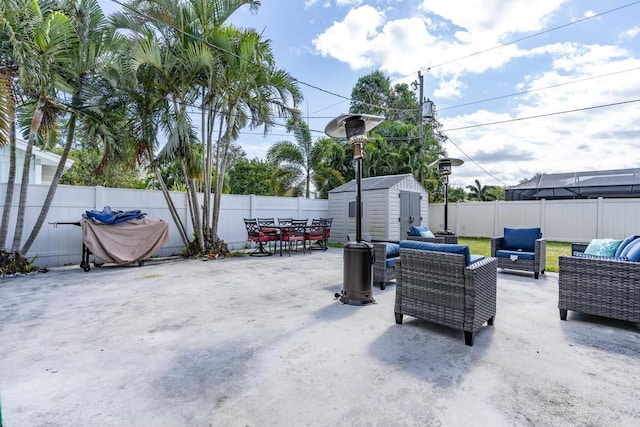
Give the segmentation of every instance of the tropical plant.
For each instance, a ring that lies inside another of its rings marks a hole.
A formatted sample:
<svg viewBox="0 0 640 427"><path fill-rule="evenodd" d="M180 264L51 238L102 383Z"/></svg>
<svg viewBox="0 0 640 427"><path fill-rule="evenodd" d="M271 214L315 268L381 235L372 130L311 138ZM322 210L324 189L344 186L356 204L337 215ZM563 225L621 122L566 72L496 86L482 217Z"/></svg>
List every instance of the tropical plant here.
<svg viewBox="0 0 640 427"><path fill-rule="evenodd" d="M12 247L12 252L26 254L43 221L39 218L30 236L22 247L20 247L23 234L32 152L35 144L45 140L47 136L54 139L57 133L57 120L67 107L63 104L61 94L73 93L70 81L74 77L73 62L78 40L74 26L69 17L53 3L45 3L41 5L34 1L10 0L0 3L3 28L0 44L3 57L7 55L3 62L11 64L9 73L18 76L18 90L23 98L14 110L13 105L0 111L3 117L0 121L3 135L10 134L16 122L12 111L17 111L18 117L29 123L27 143L24 160ZM10 84L6 93L15 94L14 85ZM3 73L6 79L11 74Z"/></svg>
<svg viewBox="0 0 640 427"><path fill-rule="evenodd" d="M294 196L303 195L308 199L310 196L311 184L314 173L322 158L322 145L313 143L308 125L304 121L291 120L287 121L287 132L293 132L295 143L290 141L280 141L268 148L267 159L279 166L279 170L275 178L277 187L281 193Z"/></svg>
<svg viewBox="0 0 640 427"><path fill-rule="evenodd" d="M497 195L493 192L493 188L489 186L483 186L478 179L474 180L475 185L469 185L465 188L469 191L468 198L469 200L486 201L492 201L497 199Z"/></svg>

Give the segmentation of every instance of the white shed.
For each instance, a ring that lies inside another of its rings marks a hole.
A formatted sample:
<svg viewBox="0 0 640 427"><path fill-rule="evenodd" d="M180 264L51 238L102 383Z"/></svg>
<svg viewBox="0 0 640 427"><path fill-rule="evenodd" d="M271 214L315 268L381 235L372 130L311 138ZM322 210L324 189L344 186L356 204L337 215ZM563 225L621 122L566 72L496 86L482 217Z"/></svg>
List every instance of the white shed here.
<svg viewBox="0 0 640 427"><path fill-rule="evenodd" d="M369 233L372 239L385 240L401 240L406 237L406 233L412 225L428 225L428 194L422 185L410 174L365 178L361 182L362 208L362 233ZM330 241L345 242L348 234L355 234L356 220L355 210L356 188L356 179L329 191L329 216L333 218Z"/></svg>

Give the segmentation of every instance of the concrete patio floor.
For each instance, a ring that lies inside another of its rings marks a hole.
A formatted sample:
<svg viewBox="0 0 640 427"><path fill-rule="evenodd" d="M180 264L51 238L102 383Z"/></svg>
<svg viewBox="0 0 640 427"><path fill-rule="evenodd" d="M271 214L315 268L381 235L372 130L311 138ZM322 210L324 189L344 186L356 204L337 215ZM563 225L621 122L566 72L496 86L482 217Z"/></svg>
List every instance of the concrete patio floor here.
<svg viewBox="0 0 640 427"><path fill-rule="evenodd" d="M333 298L342 288L342 250L330 248L326 253L259 258L247 257L212 261L190 260L157 260L142 266L107 266L84 272L77 266L21 277L0 279L0 394L4 426L495 426L640 426L640 325L570 312L566 322L560 320L557 307L557 274L548 273L535 281L531 275L499 272L496 322L478 331L473 348L465 345L462 333L405 316L404 325L395 325L393 309L396 286L389 284L385 290L373 289L377 304L361 307L344 305Z"/></svg>

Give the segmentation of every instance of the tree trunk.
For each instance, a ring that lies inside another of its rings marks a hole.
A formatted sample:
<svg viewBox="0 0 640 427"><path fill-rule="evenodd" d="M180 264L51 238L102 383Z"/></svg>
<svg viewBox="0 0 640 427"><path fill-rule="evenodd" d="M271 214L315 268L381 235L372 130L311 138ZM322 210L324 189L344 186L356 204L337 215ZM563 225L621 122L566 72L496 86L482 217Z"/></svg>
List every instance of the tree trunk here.
<svg viewBox="0 0 640 427"><path fill-rule="evenodd" d="M224 186L224 179L226 172L226 158L231 138L231 133L236 115L237 108L234 104L231 108L226 120L226 128L225 135L221 138L219 137L217 147L216 154L216 174L213 213L213 218L211 230L214 239L218 236L217 230L219 221L221 196ZM222 132L223 126L223 120L221 120L219 136Z"/></svg>
<svg viewBox="0 0 640 427"><path fill-rule="evenodd" d="M3 211L2 221L0 225L0 248L5 248L8 233L8 229L15 185L16 167L16 140L15 119L11 119L11 128L9 144L10 158L10 164L8 174L8 178Z"/></svg>
<svg viewBox="0 0 640 427"><path fill-rule="evenodd" d="M187 191L187 196L189 201L190 213L197 245L204 254L204 244L203 239L202 226L200 221L198 201L194 183L188 176L184 162L180 160L180 164Z"/></svg>
<svg viewBox="0 0 640 427"><path fill-rule="evenodd" d="M154 172L159 183L161 190L166 202L172 217L180 235L183 242L185 248L189 246L189 241L187 233L185 228L177 213L177 210L164 181L160 172L158 168L154 166Z"/></svg>
<svg viewBox="0 0 640 427"><path fill-rule="evenodd" d="M21 255L26 255L36 238L42 226L50 208L65 166L72 144L75 132L77 119L77 115L74 111L71 115L67 132L67 139L55 173L50 186L39 215L27 240L20 251Z"/></svg>
<svg viewBox="0 0 640 427"><path fill-rule="evenodd" d="M12 247L12 252L19 252L24 226L25 214L27 199L27 195L29 183L31 157L33 150L33 145L37 137L43 117L43 111L44 103L39 100L36 110L32 119L27 147L25 152L25 156L23 168L23 173L21 181L20 194L19 202L16 220L16 227L14 233Z"/></svg>

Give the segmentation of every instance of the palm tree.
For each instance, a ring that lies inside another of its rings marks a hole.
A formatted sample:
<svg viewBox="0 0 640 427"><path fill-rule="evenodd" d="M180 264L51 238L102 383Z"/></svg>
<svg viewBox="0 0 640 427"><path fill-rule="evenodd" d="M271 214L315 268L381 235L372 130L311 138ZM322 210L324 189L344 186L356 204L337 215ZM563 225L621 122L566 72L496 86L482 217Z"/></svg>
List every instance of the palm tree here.
<svg viewBox="0 0 640 427"><path fill-rule="evenodd" d="M56 119L64 107L58 100L59 92L69 93L68 77L72 75L69 65L77 38L72 23L63 11L55 9L55 5L46 4L41 8L37 2L19 0L15 2L7 1L2 2L5 29L10 27L13 31L7 31L8 39L2 39L3 48L9 44L13 47L13 56L18 72L21 91L25 96L25 100L18 108L18 112L28 115L30 124L21 182L18 209L16 213L16 225L12 246L12 252L25 252L20 247L23 231L33 145L40 140L49 131L56 128ZM2 121L5 134L7 121ZM16 7L16 10L4 9Z"/></svg>
<svg viewBox="0 0 640 427"><path fill-rule="evenodd" d="M280 141L271 146L267 153L267 159L277 164L280 168L280 172L277 178L281 184L287 184L282 188L286 188L288 193L292 195L299 195L304 194L306 198L310 198L310 184L316 170L320 168L324 146L318 143L314 144L312 140L308 125L304 122L296 120L289 120L287 123L287 132L293 131L295 143L288 141Z"/></svg>
<svg viewBox="0 0 640 427"><path fill-rule="evenodd" d="M69 68L65 69L67 86L65 90L71 97L71 102L66 106L69 111L69 116L66 128L66 138L63 147L63 151L38 217L29 236L20 250L21 254L26 254L35 240L46 218L54 197L76 135L76 130L79 120L85 122L89 126L99 126L100 122L104 120L105 114L98 105L93 104L91 95L100 89L102 85L102 75L110 66L115 59L112 50L121 40L108 25L97 0L70 1L66 8L70 21L74 26L72 34L77 36L71 45L72 49L69 53Z"/></svg>
<svg viewBox="0 0 640 427"><path fill-rule="evenodd" d="M222 61L225 65L224 72L221 76L221 90L219 98L220 124L214 159L216 174L214 193L213 212L211 235L216 239L220 210L220 202L229 161L230 148L238 136L239 130L246 126L253 127L263 126L265 133L274 125L276 117L299 117L299 112L296 108L302 100L302 96L295 80L283 70L277 69L269 42L261 40L261 36L253 30L238 30L228 26L228 44L222 54Z"/></svg>
<svg viewBox="0 0 640 427"><path fill-rule="evenodd" d="M276 116L293 116L295 111L288 104L292 98L294 107L300 102L301 96L294 79L283 71L276 69L270 47L255 31L242 31L221 25L234 10L246 4L255 9L261 2L217 0L176 2L172 0L160 0L136 5L143 15L127 11L115 16L114 21L120 28L128 28L137 36L133 54L136 74L141 68L153 70L156 81L168 100L159 125L167 136L167 141L162 150L156 157L155 162L179 162L187 189L196 243L200 250L204 250L205 241L214 241L217 234L220 201L228 168L233 158L233 142L237 139L239 130L246 126L264 126L265 130L274 125ZM202 141L197 141L187 107L200 103L207 112L201 115ZM202 216L196 196L195 178L203 180L206 193ZM208 181L215 167L214 204L209 203ZM212 222L206 239L204 234L210 213L213 204ZM214 155L212 157L214 122L218 132ZM196 144L204 144L204 150L195 150Z"/></svg>
<svg viewBox="0 0 640 427"><path fill-rule="evenodd" d="M477 178L475 181L475 185L469 185L466 187L469 191L468 200L488 201L492 201L497 199L497 197L492 191L492 186L483 186Z"/></svg>
<svg viewBox="0 0 640 427"><path fill-rule="evenodd" d="M4 146L9 142L10 162L4 205L0 227L0 248L4 248L8 232L10 213L13 197L16 169L16 82L18 70L18 61L20 41L18 37L21 21L18 17L19 6L12 0L3 0L0 4L0 25L2 29L0 39L0 147Z"/></svg>

